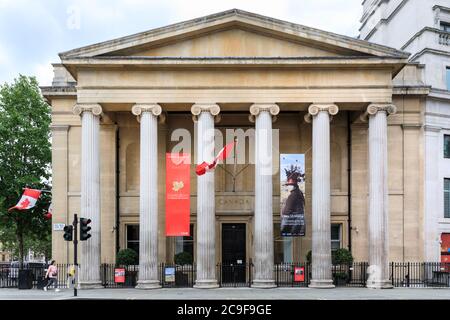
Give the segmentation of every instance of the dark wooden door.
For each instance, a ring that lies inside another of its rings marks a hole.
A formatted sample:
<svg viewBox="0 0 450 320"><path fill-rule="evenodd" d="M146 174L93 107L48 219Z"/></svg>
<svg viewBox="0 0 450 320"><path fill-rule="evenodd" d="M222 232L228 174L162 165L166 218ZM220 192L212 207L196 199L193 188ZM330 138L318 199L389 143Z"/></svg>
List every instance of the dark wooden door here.
<svg viewBox="0 0 450 320"><path fill-rule="evenodd" d="M246 282L246 223L227 223L222 225L222 282L228 283L233 282Z"/></svg>

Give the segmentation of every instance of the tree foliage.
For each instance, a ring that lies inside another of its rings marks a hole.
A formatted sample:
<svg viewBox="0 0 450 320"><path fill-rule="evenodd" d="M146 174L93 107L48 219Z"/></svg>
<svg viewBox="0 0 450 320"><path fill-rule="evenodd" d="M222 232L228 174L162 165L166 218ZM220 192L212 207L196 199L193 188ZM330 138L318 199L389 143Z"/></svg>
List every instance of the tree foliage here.
<svg viewBox="0 0 450 320"><path fill-rule="evenodd" d="M118 252L116 258L116 264L119 265L133 265L138 264L138 255L133 249L129 248L125 249L123 249Z"/></svg>
<svg viewBox="0 0 450 320"><path fill-rule="evenodd" d="M51 156L50 129L51 118L49 105L44 101L35 78L21 75L11 84L6 83L0 86L0 220L0 241L8 248L15 248L18 252L21 262L26 249L48 248L40 251L48 251L51 228L51 222L45 219L44 214L48 208L51 198L50 193L43 193L33 209L21 211L17 210L7 211L7 209L15 205L22 195L24 187L39 189L49 189Z"/></svg>

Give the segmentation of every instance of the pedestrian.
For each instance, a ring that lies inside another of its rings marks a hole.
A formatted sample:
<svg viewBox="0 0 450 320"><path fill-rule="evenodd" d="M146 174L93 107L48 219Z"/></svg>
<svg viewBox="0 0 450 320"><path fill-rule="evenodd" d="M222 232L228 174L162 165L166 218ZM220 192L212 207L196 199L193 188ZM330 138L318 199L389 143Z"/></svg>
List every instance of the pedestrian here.
<svg viewBox="0 0 450 320"><path fill-rule="evenodd" d="M74 285L75 275L75 267L74 265L70 265L68 268L67 273L67 288L72 289Z"/></svg>
<svg viewBox="0 0 450 320"><path fill-rule="evenodd" d="M56 260L52 260L47 270L45 277L48 281L46 286L43 287L44 291L47 291L47 288L54 284L55 288L55 292L59 292L58 285L57 277L58 271L55 261Z"/></svg>

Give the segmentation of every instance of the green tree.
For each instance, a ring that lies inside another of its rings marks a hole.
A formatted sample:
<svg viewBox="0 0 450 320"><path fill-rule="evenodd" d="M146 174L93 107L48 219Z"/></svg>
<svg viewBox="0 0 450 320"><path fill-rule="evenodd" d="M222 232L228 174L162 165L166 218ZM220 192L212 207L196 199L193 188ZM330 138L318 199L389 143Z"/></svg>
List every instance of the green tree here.
<svg viewBox="0 0 450 320"><path fill-rule="evenodd" d="M40 198L35 207L29 210L13 210L8 213L8 209L16 204L23 192L25 186L38 189L49 189L50 169L51 159L50 126L51 118L49 105L45 102L40 92L38 84L35 78L21 75L11 84L6 83L0 86L0 219L0 241L7 247L17 248L20 263L22 264L26 245L30 245L35 240L49 242L51 230L51 221L45 219L44 215L52 198L49 193L42 193Z"/></svg>
<svg viewBox="0 0 450 320"><path fill-rule="evenodd" d="M134 265L139 263L138 260L139 259L138 255L133 249L127 248L128 249L123 249L118 252L116 256L116 264L119 265Z"/></svg>

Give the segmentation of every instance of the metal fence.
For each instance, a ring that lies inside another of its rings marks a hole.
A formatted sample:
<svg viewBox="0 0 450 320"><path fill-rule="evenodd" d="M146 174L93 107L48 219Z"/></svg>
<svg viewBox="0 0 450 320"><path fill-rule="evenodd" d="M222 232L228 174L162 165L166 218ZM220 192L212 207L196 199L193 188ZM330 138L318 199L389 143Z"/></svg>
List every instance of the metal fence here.
<svg viewBox="0 0 450 320"><path fill-rule="evenodd" d="M161 286L165 288L186 287L193 287L195 283L196 275L196 269L195 265L186 265L164 264L164 263L160 265L160 278L159 276Z"/></svg>
<svg viewBox="0 0 450 320"><path fill-rule="evenodd" d="M221 263L217 264L217 275L218 283L220 287L247 287L251 286L252 281L253 265L251 262L243 264L225 263Z"/></svg>
<svg viewBox="0 0 450 320"><path fill-rule="evenodd" d="M19 285L19 267L8 264L0 264L0 288L17 288ZM32 283L33 287L38 288L42 288L46 283L44 278L47 270L47 266L44 265L40 266L26 266L21 270L31 270ZM69 286L72 279L69 279L67 275L68 273L68 264L57 264L58 273L57 274L57 288L65 288Z"/></svg>
<svg viewBox="0 0 450 320"><path fill-rule="evenodd" d="M412 262L402 263L394 262L390 264L390 278L394 287L450 287L450 263L432 262Z"/></svg>
<svg viewBox="0 0 450 320"><path fill-rule="evenodd" d="M103 287L108 288L133 288L136 286L138 277L139 265L125 265L105 264L101 264L101 283ZM125 269L125 277L124 282L115 282L115 273L116 269Z"/></svg>
<svg viewBox="0 0 450 320"><path fill-rule="evenodd" d="M368 262L355 262L354 263L348 264L332 265L332 274L333 282L335 286L358 287L365 287L367 278Z"/></svg>
<svg viewBox="0 0 450 320"><path fill-rule="evenodd" d="M311 276L311 269L309 264L303 263L282 263L274 265L274 273L275 282L278 287L307 287L309 284Z"/></svg>
<svg viewBox="0 0 450 320"><path fill-rule="evenodd" d="M394 287L450 287L450 263L430 262L390 262L389 267L389 277ZM306 263L280 263L274 265L274 279L277 287L308 287L311 277L311 265ZM243 264L235 264L219 263L216 267L216 275L220 287L251 287L254 275L254 265L250 262ZM158 276L161 286L165 288L193 287L196 279L196 265L179 265L162 263L158 265ZM133 288L137 284L139 269L138 265L121 266L113 264L101 264L101 285L106 288ZM355 262L351 264L332 265L332 273L333 281L336 286L355 287L365 287L368 276L368 262ZM19 269L8 264L0 264L0 288L17 288L19 284ZM72 265L68 264L58 264L58 288L73 288L74 280L69 271ZM28 267L32 275L32 283L34 288L42 288L45 283L44 279L46 267ZM117 268L125 268L125 280L122 284L115 281L115 272Z"/></svg>

